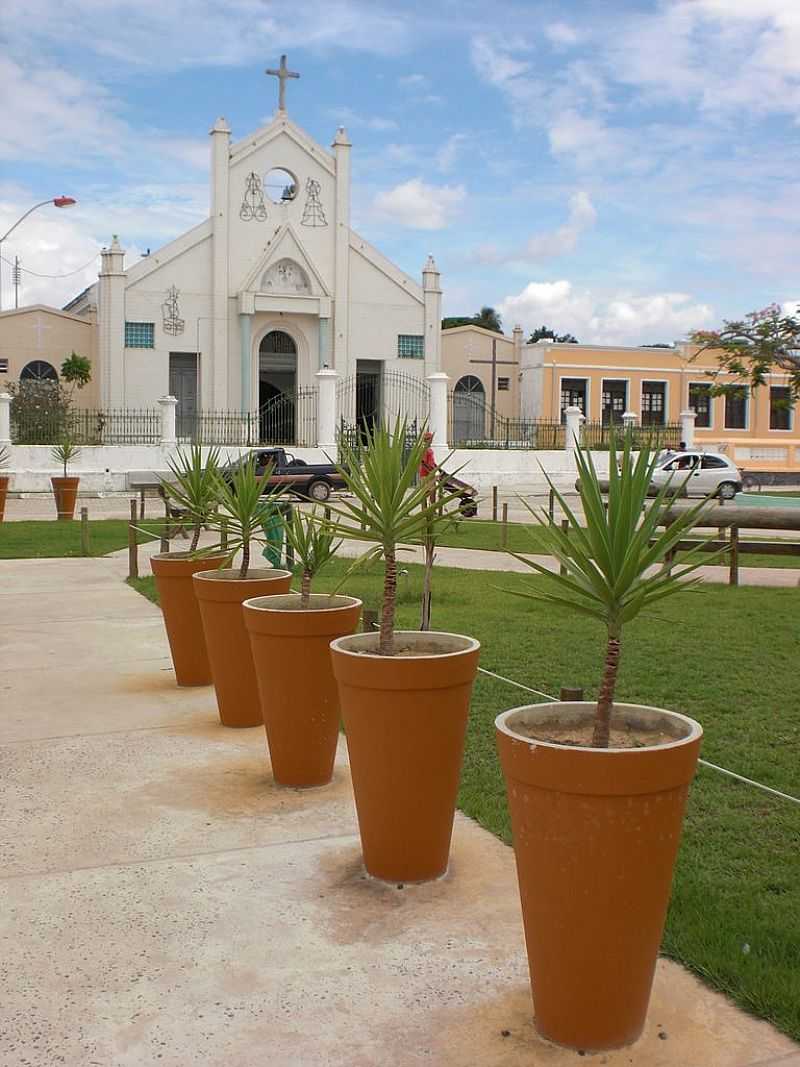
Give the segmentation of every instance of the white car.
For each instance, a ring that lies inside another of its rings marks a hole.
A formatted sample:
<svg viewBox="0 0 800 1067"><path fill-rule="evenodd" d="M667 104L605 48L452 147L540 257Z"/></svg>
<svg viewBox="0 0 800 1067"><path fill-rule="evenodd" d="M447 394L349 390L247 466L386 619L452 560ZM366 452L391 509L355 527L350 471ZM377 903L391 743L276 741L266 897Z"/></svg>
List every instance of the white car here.
<svg viewBox="0 0 800 1067"><path fill-rule="evenodd" d="M717 496L722 499L733 499L742 489L742 476L740 471L728 457L720 453L689 450L685 451L669 451L661 454L652 478L652 485L659 489L669 481L671 487L679 494L694 497Z"/></svg>

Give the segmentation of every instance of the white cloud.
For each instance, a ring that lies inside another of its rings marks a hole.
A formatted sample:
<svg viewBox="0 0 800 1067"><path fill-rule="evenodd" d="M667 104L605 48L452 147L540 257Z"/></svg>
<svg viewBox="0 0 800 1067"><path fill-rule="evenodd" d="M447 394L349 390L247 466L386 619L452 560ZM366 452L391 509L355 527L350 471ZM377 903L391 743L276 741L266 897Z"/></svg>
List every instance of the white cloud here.
<svg viewBox="0 0 800 1067"><path fill-rule="evenodd" d="M327 114L338 123L353 128L363 128L378 132L398 129L398 123L393 119L380 116L364 116L347 107L329 110Z"/></svg>
<svg viewBox="0 0 800 1067"><path fill-rule="evenodd" d="M419 90L428 89L430 85L430 80L426 75L419 73L413 73L398 78L398 84L401 88L405 88Z"/></svg>
<svg viewBox="0 0 800 1067"><path fill-rule="evenodd" d="M569 214L566 222L552 231L535 234L528 239L524 246L503 250L494 245L485 245L477 251L476 257L479 262L494 264L509 262L541 261L566 254L574 250L582 234L594 225L597 218L597 212L588 194L584 190L571 195L569 202Z"/></svg>
<svg viewBox="0 0 800 1067"><path fill-rule="evenodd" d="M448 185L436 186L425 183L418 177L375 195L373 203L374 214L404 227L428 230L443 229L457 216L466 198L464 185L452 186Z"/></svg>
<svg viewBox="0 0 800 1067"><path fill-rule="evenodd" d="M580 36L576 30L567 23L558 21L545 26L544 31L545 35L550 42L557 45L564 45L569 46L577 44L580 40Z"/></svg>
<svg viewBox="0 0 800 1067"><path fill-rule="evenodd" d="M587 289L577 289L566 279L551 282L530 282L519 294L507 296L497 307L506 321L520 322L527 332L545 324L559 332L571 332L583 343L631 345L671 341L686 335L688 331L714 323L714 311L709 305L697 302L688 294L673 292L648 294L620 293L602 296Z"/></svg>
<svg viewBox="0 0 800 1067"><path fill-rule="evenodd" d="M448 137L436 154L435 161L437 167L440 171L445 172L452 170L465 144L468 140L467 134L461 133L457 133Z"/></svg>

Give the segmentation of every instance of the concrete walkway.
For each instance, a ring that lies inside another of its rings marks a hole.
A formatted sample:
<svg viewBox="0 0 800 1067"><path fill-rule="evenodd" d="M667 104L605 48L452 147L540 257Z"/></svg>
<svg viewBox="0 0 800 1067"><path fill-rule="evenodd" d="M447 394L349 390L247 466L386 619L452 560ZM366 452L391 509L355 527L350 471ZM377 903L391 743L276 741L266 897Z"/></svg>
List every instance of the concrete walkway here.
<svg viewBox="0 0 800 1067"><path fill-rule="evenodd" d="M345 751L341 749L332 786L306 792L277 788L271 778L262 729L231 731L219 726L212 689L176 689L159 611L119 580L120 560L0 561L0 872L0 1065L26 1067L217 1067L558 1067L592 1061L612 1067L798 1067L798 1046L763 1022L749 1018L673 963L660 962L646 1035L633 1049L585 1059L539 1040L533 1025L512 851L468 819L458 816L450 873L437 884L402 889L367 880L362 872Z"/></svg>

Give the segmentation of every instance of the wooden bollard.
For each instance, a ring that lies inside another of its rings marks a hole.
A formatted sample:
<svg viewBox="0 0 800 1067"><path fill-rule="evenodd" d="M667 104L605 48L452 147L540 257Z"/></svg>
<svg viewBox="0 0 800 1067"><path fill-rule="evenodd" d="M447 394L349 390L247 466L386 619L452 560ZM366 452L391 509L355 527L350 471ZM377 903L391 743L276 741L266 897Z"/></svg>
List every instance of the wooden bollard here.
<svg viewBox="0 0 800 1067"><path fill-rule="evenodd" d="M569 534L569 521L566 519L561 519L561 529L565 534ZM567 575L567 569L562 562L560 565L560 575Z"/></svg>
<svg viewBox="0 0 800 1067"><path fill-rule="evenodd" d="M226 551L228 546L228 520L223 517L220 521L220 546L223 551Z"/></svg>
<svg viewBox="0 0 800 1067"><path fill-rule="evenodd" d="M584 691L582 687L561 687L559 698L561 702L579 702L584 700Z"/></svg>
<svg viewBox="0 0 800 1067"><path fill-rule="evenodd" d="M90 547L90 534L88 512L88 507L83 506L80 510L81 522L81 556L90 556L91 552Z"/></svg>
<svg viewBox="0 0 800 1067"><path fill-rule="evenodd" d="M497 523L498 517L498 486L492 486L492 521Z"/></svg>
<svg viewBox="0 0 800 1067"><path fill-rule="evenodd" d="M551 487L549 491L548 510L549 518L552 524L554 519L555 503L555 493L553 488Z"/></svg>
<svg viewBox="0 0 800 1067"><path fill-rule="evenodd" d="M732 586L738 586L739 582L739 527L733 524L730 528L730 545L729 570L729 584Z"/></svg>
<svg viewBox="0 0 800 1067"><path fill-rule="evenodd" d="M377 628L377 610L365 608L362 611L362 632L367 633L374 632Z"/></svg>
<svg viewBox="0 0 800 1067"><path fill-rule="evenodd" d="M128 530L129 566L129 579L139 578L138 561L138 542L136 526L137 520L137 501L133 497L130 502L130 519Z"/></svg>
<svg viewBox="0 0 800 1067"><path fill-rule="evenodd" d="M506 549L508 545L508 503L504 502L502 506L502 519L500 543L501 548Z"/></svg>

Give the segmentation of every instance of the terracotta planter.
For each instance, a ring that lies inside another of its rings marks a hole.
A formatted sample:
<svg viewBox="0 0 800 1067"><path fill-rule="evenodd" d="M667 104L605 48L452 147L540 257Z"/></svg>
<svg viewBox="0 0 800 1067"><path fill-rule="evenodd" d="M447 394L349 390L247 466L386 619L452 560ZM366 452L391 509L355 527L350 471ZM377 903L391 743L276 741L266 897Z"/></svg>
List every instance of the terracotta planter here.
<svg viewBox="0 0 800 1067"><path fill-rule="evenodd" d="M291 579L291 572L275 569L251 568L247 579L238 578L238 569L204 570L193 575L192 579L202 621L212 678L216 693L220 717L223 725L236 728L259 726L263 722L249 639L244 624L242 602L252 597L288 592Z"/></svg>
<svg viewBox="0 0 800 1067"><path fill-rule="evenodd" d="M312 594L310 609L299 609L300 595L290 594L286 596L257 597L244 603L244 621L249 634L274 778L279 784L296 787L321 786L331 781L339 731L340 717L338 693L331 662L330 644L333 639L355 633L363 604L353 597Z"/></svg>
<svg viewBox="0 0 800 1067"><path fill-rule="evenodd" d="M679 714L630 704L616 704L611 724L656 726L672 740L653 747L605 750L534 741L514 731L525 724L547 731L547 723L572 724L593 718L596 704L586 702L545 704L509 710L496 718L496 737L508 794L537 1029L548 1039L576 1049L598 1051L633 1043L643 1028L669 897L688 787L695 773L702 735L700 724Z"/></svg>
<svg viewBox="0 0 800 1067"><path fill-rule="evenodd" d="M51 477L51 482L55 499L58 520L70 520L74 518L79 481L79 477Z"/></svg>
<svg viewBox="0 0 800 1067"><path fill-rule="evenodd" d="M4 513L8 489L10 482L10 477L6 475L0 475L0 522L2 522L4 518Z"/></svg>
<svg viewBox="0 0 800 1067"><path fill-rule="evenodd" d="M152 572L155 578L178 686L186 687L211 685L212 679L199 607L191 577L201 571L207 571L227 557L220 555L198 559L185 552L156 554L150 558Z"/></svg>
<svg viewBox="0 0 800 1067"><path fill-rule="evenodd" d="M378 634L361 634L334 640L331 649L347 740L365 867L370 875L391 882L419 882L443 875L447 868L470 697L479 659L479 643L468 637L442 633L399 632L397 642L413 647L436 645L437 655L377 656Z"/></svg>

